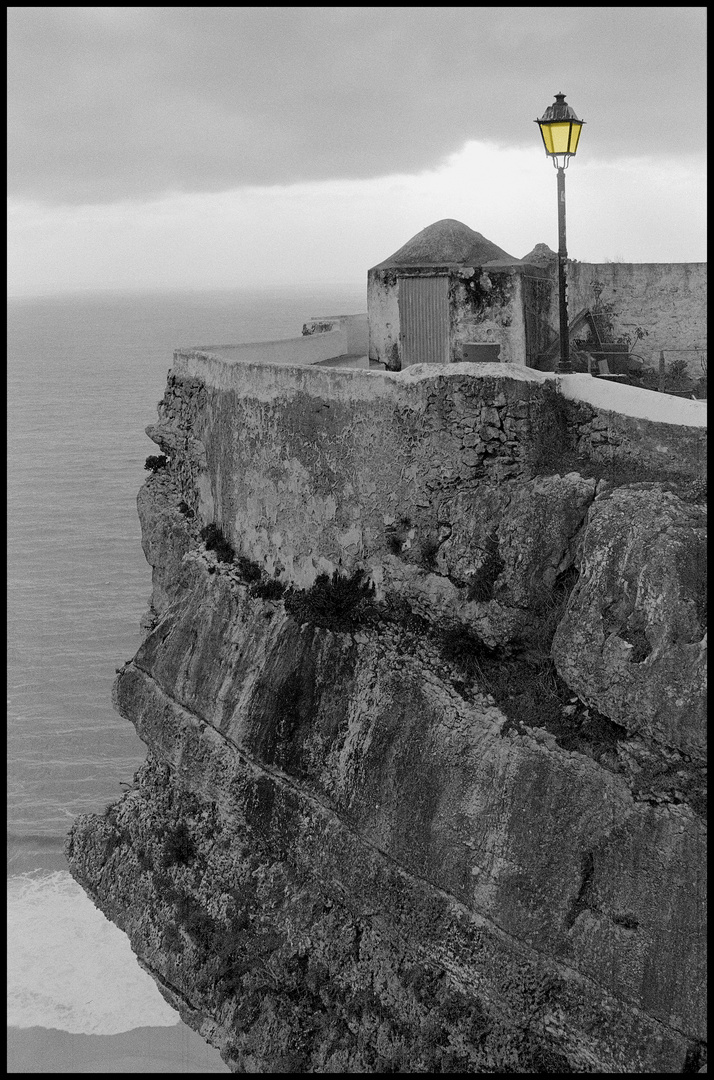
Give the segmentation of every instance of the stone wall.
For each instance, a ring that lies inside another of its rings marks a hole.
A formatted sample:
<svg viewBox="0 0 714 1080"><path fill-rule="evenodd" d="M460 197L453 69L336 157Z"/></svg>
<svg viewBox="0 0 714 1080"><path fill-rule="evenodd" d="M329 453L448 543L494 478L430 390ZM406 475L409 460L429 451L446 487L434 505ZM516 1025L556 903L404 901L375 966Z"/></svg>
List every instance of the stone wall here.
<svg viewBox="0 0 714 1080"><path fill-rule="evenodd" d="M574 261L568 264L568 306L571 317L583 308L603 308L607 315L603 322L610 325L608 336L629 338L632 350L657 370L661 350L665 350L665 359L667 366L677 357L684 357L692 376L697 379L702 373L700 358L706 359L707 337L707 263L650 263L640 264L618 263L591 264ZM551 314L551 328L557 333L557 304ZM635 340L637 326L648 332L645 337ZM691 349L696 346L700 353L669 351Z"/></svg>
<svg viewBox="0 0 714 1080"><path fill-rule="evenodd" d="M366 313L349 315L323 316L308 320L303 327L303 336L309 336L318 333L335 330L341 331L344 336L344 345L343 354L353 356L367 356L368 350L368 322Z"/></svg>
<svg viewBox="0 0 714 1080"><path fill-rule="evenodd" d="M348 350L348 339L345 327L337 326L328 330L295 338L272 341L205 347L212 355L221 357L230 362L261 364L293 364L307 365L319 363L346 354Z"/></svg>
<svg viewBox="0 0 714 1080"><path fill-rule="evenodd" d="M641 470L650 475L702 476L706 437L702 403L676 401L680 423L648 420L636 407L642 398L674 408L660 394L585 380L580 390L567 385L577 403L565 420L567 433L558 435L563 419L552 386L559 381L517 365L463 364L452 367L417 365L399 373L228 363L207 353L175 353L174 374L198 377L205 387L206 403L196 437L203 442L201 517L218 521L241 550L273 572L306 587L319 572L373 563L378 583L387 542L386 529L406 505L420 543L440 537L439 502L449 491L535 472L534 457L545 450L558 468L558 437L599 465ZM577 400L597 391L599 405ZM544 405L545 385L552 388Z"/></svg>

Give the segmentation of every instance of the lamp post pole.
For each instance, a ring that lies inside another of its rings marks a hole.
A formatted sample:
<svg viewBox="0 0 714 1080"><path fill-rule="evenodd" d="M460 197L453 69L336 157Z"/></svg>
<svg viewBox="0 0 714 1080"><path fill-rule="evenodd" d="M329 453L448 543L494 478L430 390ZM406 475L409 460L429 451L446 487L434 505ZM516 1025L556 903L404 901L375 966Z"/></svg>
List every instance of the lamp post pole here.
<svg viewBox="0 0 714 1080"><path fill-rule="evenodd" d="M560 343L560 357L557 370L561 374L573 374L573 368L570 360L566 273L567 268L565 193L565 170L571 157L575 156L584 121L578 119L572 108L566 103L564 93L555 94L555 101L536 122L539 126L546 154L552 161L557 170L558 226L559 243L558 252L559 325Z"/></svg>
<svg viewBox="0 0 714 1080"><path fill-rule="evenodd" d="M568 374L574 372L570 361L568 316L567 309L567 285L566 278L567 260L566 237L565 186L565 171L564 167L557 167L558 226L559 243L558 252L559 321L560 335L560 348L559 373Z"/></svg>

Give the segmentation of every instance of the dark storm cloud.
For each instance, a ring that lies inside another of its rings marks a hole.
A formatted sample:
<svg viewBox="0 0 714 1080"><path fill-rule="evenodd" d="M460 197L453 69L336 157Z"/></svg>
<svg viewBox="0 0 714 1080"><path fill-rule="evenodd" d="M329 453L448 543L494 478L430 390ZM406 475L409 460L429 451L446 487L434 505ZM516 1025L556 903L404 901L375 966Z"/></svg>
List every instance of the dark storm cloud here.
<svg viewBox="0 0 714 1080"><path fill-rule="evenodd" d="M509 146L532 145L538 134L531 122L561 89L588 124L582 145L603 158L629 153L690 153L698 150L703 126L704 74L704 8L391 8L387 7L59 8L9 8L9 190L12 195L52 202L86 203L158 196L165 192L213 192L249 184L270 185L339 178L364 178L429 169L469 139L487 139Z"/></svg>

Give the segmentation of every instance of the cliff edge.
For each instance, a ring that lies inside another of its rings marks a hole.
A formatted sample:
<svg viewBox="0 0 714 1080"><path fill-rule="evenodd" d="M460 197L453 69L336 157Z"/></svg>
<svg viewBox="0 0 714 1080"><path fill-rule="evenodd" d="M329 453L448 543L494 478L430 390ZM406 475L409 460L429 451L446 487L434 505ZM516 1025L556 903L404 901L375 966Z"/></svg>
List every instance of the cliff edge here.
<svg viewBox="0 0 714 1080"><path fill-rule="evenodd" d="M115 681L115 704L149 748L131 789L103 815L79 817L66 844L71 872L104 913L127 933L136 954L167 1000L240 1072L698 1072L706 1062L704 985L706 537L704 429L650 421L563 398L539 373L464 365L413 368L398 374L233 364L197 353L177 354L152 436L166 457L138 495L144 550L154 575L143 644Z"/></svg>

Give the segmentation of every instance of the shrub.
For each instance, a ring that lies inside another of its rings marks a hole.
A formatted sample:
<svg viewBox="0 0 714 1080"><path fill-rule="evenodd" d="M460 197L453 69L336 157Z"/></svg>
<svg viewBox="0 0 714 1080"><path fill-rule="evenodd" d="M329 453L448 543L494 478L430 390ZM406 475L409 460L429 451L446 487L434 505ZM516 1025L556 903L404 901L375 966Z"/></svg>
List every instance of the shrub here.
<svg viewBox="0 0 714 1080"><path fill-rule="evenodd" d="M665 379L665 386L667 389L680 390L685 390L690 388L692 381L689 374L687 360L683 357L676 357L670 364L666 372Z"/></svg>
<svg viewBox="0 0 714 1080"><path fill-rule="evenodd" d="M455 626L442 631L439 643L441 652L444 658L456 666L465 677L473 679L483 675L482 662L493 652L465 626Z"/></svg>
<svg viewBox="0 0 714 1080"><path fill-rule="evenodd" d="M241 575L247 583L259 581L262 575L262 571L259 565L255 562L242 555L235 556L235 562Z"/></svg>
<svg viewBox="0 0 714 1080"><path fill-rule="evenodd" d="M168 464L169 458L165 455L151 455L146 458L144 467L146 470L155 473L165 468Z"/></svg>
<svg viewBox="0 0 714 1080"><path fill-rule="evenodd" d="M200 535L206 546L207 550L211 550L215 551L217 557L220 562L227 563L232 563L235 556L234 548L224 536L219 526L213 522L202 529Z"/></svg>
<svg viewBox="0 0 714 1080"><path fill-rule="evenodd" d="M664 380L664 392L675 391L686 391L699 392L702 378L694 378L684 357L677 357L665 367ZM658 370L649 368L642 373L636 384L650 390L659 391L660 387L660 378ZM706 375L703 377L703 396L706 397Z"/></svg>
<svg viewBox="0 0 714 1080"><path fill-rule="evenodd" d="M250 595L254 597L269 600L276 600L281 598L285 591L286 587L284 583L275 579L270 579L264 582L258 582L252 585L250 589Z"/></svg>
<svg viewBox="0 0 714 1080"><path fill-rule="evenodd" d="M541 397L533 419L532 436L531 463L538 472L548 474L561 468L564 462L572 457L574 449L574 442L572 426L574 421L574 405L566 400L554 387L546 384L541 389Z"/></svg>
<svg viewBox="0 0 714 1080"><path fill-rule="evenodd" d="M358 622L359 606L373 597L375 589L373 582L364 579L364 571L359 569L350 576L341 576L336 569L331 578L325 573L320 574L311 588L305 591L289 590L285 596L285 608L298 622L308 622L318 626L334 630L349 632Z"/></svg>
<svg viewBox="0 0 714 1080"><path fill-rule="evenodd" d="M398 594L389 592L379 606L379 614L380 620L388 624L394 624L411 634L423 637L428 637L431 630L431 624L422 616L414 612L406 599Z"/></svg>

